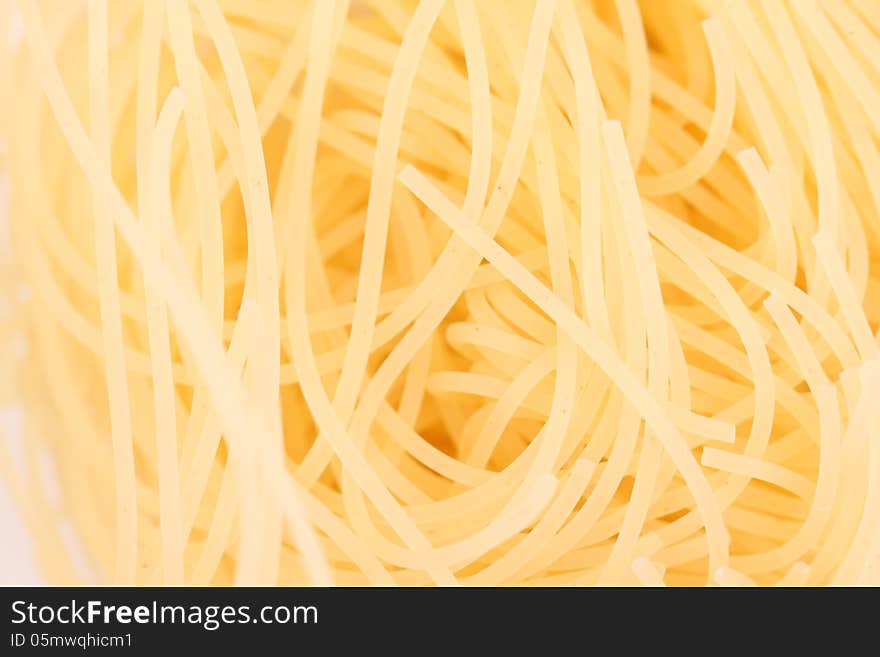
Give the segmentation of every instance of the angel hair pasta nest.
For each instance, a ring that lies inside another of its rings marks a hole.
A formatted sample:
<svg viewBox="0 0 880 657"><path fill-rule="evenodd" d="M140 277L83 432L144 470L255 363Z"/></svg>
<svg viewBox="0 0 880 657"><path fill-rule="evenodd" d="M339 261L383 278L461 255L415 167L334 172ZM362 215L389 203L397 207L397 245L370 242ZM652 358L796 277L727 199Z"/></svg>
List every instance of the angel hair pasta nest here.
<svg viewBox="0 0 880 657"><path fill-rule="evenodd" d="M50 582L443 585L629 585L851 584L880 582L880 151L880 6L872 0L592 0L300 0L2 0L2 95L3 162L11 239L3 263L3 405L21 426L21 441L7 435L0 460Z"/></svg>

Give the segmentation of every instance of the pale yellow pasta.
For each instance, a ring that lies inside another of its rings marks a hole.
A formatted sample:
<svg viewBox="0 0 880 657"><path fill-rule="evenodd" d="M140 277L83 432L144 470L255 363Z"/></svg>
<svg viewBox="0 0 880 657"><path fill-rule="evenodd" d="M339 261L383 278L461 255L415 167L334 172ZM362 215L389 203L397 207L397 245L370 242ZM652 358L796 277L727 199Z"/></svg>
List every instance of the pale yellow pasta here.
<svg viewBox="0 0 880 657"><path fill-rule="evenodd" d="M851 0L522 0L155 0L0 0L0 94L16 101L0 106L0 170L8 197L9 249L0 249L0 410L16 420L0 425L0 474L17 504L47 582L136 584L789 586L880 584L880 67L880 36L869 4ZM44 460L64 495L51 497Z"/></svg>

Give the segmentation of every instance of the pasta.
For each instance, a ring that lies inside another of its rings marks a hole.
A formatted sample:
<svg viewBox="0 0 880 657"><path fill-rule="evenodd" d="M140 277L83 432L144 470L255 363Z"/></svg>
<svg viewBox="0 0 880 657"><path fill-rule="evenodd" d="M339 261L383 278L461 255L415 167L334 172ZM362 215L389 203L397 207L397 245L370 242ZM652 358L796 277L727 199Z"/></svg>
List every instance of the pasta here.
<svg viewBox="0 0 880 657"><path fill-rule="evenodd" d="M18 503L48 582L137 584L786 586L880 584L880 32L870 5L856 0L608 0L296 0L156 0L0 0L0 31L11 36L0 61L2 133L11 251L1 254L2 404L24 435L20 460L11 434L0 441L0 472Z"/></svg>

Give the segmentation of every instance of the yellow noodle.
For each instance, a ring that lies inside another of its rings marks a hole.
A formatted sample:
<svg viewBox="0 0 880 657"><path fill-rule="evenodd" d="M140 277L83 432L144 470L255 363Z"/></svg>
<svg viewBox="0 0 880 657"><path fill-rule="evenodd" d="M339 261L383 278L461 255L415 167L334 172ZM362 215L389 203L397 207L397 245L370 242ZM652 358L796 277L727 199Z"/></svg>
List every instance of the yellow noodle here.
<svg viewBox="0 0 880 657"><path fill-rule="evenodd" d="M0 52L0 115L0 175L9 196L10 249L0 246L0 412L22 426L19 438L0 427L0 474L20 509L44 576L51 583L437 585L852 585L880 583L880 425L877 420L880 268L880 38L877 9L865 0L708 1L430 0L176 1L0 0L0 33L23 23L23 40ZM67 544L71 527L95 571L87 572Z"/></svg>

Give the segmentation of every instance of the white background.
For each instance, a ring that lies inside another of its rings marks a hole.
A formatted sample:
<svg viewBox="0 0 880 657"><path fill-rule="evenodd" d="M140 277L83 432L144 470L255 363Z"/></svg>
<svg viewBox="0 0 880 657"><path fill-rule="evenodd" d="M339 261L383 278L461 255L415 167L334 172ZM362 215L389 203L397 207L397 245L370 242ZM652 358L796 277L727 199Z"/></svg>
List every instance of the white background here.
<svg viewBox="0 0 880 657"><path fill-rule="evenodd" d="M42 579L33 556L34 552L31 541L13 502L5 481L0 477L0 585L20 585L41 583ZM0 422L9 444L3 446L14 455L21 452L20 444L22 439L20 422L16 421L17 408L0 408ZM8 199L7 180L5 176L0 176L0 258L7 258L11 251L8 226ZM7 353L0 357L7 358L12 355Z"/></svg>

